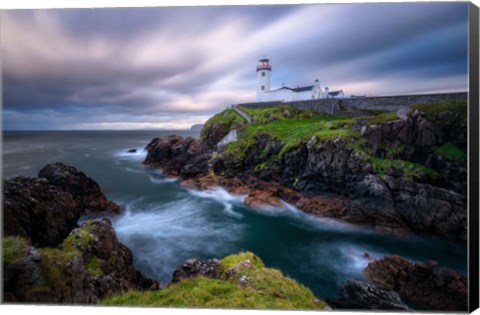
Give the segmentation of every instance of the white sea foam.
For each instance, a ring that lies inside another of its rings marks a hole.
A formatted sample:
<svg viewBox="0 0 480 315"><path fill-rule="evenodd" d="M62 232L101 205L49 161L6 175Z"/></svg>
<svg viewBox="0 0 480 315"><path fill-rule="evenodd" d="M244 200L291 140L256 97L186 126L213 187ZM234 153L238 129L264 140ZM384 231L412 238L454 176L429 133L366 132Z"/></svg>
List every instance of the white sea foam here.
<svg viewBox="0 0 480 315"><path fill-rule="evenodd" d="M219 202L225 205L223 209L225 214L231 217L235 218L240 219L244 217L241 213L236 212L233 208L233 204L243 204L244 198L245 200L246 195L235 195L231 194L221 187L215 188L203 191L197 190L187 189L193 195L202 198L214 200Z"/></svg>
<svg viewBox="0 0 480 315"><path fill-rule="evenodd" d="M312 214L306 213L300 210L296 207L282 200L281 201L284 207L284 208L279 211L278 210L278 214L287 216L301 223L306 228L314 230L332 230L336 231L349 233L353 232L357 233L368 234L374 233L374 231L370 229L352 224L333 218L323 217L319 217Z"/></svg>
<svg viewBox="0 0 480 315"><path fill-rule="evenodd" d="M229 250L230 245L241 237L243 225L234 223L228 224L211 216L208 209L191 198L187 198L164 204L158 203L147 203L143 201L133 201L125 205L126 212L113 223L120 240L132 249L136 258L136 264L141 265L147 276L154 276L163 280L168 280L176 264L187 258L196 257L200 254L212 257L216 257Z"/></svg>
<svg viewBox="0 0 480 315"><path fill-rule="evenodd" d="M118 158L123 159L138 161L141 161L145 159L148 152L147 150L143 149L136 149L136 152L129 153L128 150L130 149L123 149L122 151L118 151L118 150L113 153L114 156Z"/></svg>
<svg viewBox="0 0 480 315"><path fill-rule="evenodd" d="M377 251L370 247L364 247L350 244L339 245L339 249L342 256L339 260L344 262L335 266L338 272L347 276L356 277L362 276L364 270L368 265L371 261L383 258L387 253L382 253Z"/></svg>
<svg viewBox="0 0 480 315"><path fill-rule="evenodd" d="M165 177L151 176L150 179L151 182L155 184L159 184L168 183L179 181L179 178L177 177L171 178L173 177Z"/></svg>
<svg viewBox="0 0 480 315"><path fill-rule="evenodd" d="M211 189L202 191L200 190L195 190L191 189L187 190L192 194L198 197L212 199L222 202L243 203L244 199L245 199L246 195L235 195L230 193L224 189L220 187L216 187Z"/></svg>

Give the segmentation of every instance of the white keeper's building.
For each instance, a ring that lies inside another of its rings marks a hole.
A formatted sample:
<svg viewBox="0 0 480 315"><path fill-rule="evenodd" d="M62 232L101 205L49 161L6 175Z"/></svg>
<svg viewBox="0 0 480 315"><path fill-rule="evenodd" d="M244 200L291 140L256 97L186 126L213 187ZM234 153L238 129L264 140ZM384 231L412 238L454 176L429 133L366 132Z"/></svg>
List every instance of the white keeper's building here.
<svg viewBox="0 0 480 315"><path fill-rule="evenodd" d="M321 88L318 79L315 80L313 85L305 86L299 86L295 88L292 88L285 86L271 91L271 75L272 67L267 58L261 58L256 68L257 79L256 98L256 102L264 102L277 101L286 102L317 99L332 98L345 98L343 90L335 91L329 91L328 87Z"/></svg>

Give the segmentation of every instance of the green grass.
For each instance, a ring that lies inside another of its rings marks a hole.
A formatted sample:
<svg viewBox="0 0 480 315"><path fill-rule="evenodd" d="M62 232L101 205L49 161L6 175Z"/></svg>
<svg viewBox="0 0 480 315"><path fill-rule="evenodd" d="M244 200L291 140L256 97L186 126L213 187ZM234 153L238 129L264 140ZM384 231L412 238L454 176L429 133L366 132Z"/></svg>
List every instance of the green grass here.
<svg viewBox="0 0 480 315"><path fill-rule="evenodd" d="M87 263L86 268L88 270L90 270L95 277L100 277L104 275L103 271L101 270L100 261L97 257L94 257Z"/></svg>
<svg viewBox="0 0 480 315"><path fill-rule="evenodd" d="M263 268L265 267L264 263L260 260L260 258L251 252L242 252L238 254L233 254L225 257L221 260L220 264L220 268L224 271L225 271L236 266L243 261L248 260L250 260L251 263L254 268Z"/></svg>
<svg viewBox="0 0 480 315"><path fill-rule="evenodd" d="M404 175L404 179L408 180L412 180L424 178L429 178L435 180L439 178L440 176L438 172L421 164L401 160L393 159L386 159L375 157L370 157L370 161L375 171L379 176L383 176L387 175L388 171L393 170L401 171Z"/></svg>
<svg viewBox="0 0 480 315"><path fill-rule="evenodd" d="M297 147L302 143L307 141L313 136L317 136L320 140L334 139L340 136L353 136L358 134L350 128L352 121L352 117L342 117L323 114L319 114L310 118L284 118L276 120L264 125L252 124L247 127L242 135L241 140L252 138L256 133L264 133L280 140L285 145L282 154L290 150Z"/></svg>
<svg viewBox="0 0 480 315"><path fill-rule="evenodd" d="M461 164L467 161L467 154L462 151L456 146L450 142L447 143L440 147L436 148L436 153L441 156L445 159L453 162Z"/></svg>
<svg viewBox="0 0 480 315"><path fill-rule="evenodd" d="M375 124L378 125L386 123L391 121L398 120L399 118L396 112L384 112L376 115L367 122L367 126L370 126Z"/></svg>
<svg viewBox="0 0 480 315"><path fill-rule="evenodd" d="M319 114L312 110L300 110L294 107L287 105L278 105L276 106L271 106L263 108L254 109L243 107L240 108L243 110L253 118L255 124L261 124L259 125L267 124L271 122L271 117L275 117L276 119L295 118L308 118ZM289 111L290 117L285 116L285 111Z"/></svg>
<svg viewBox="0 0 480 315"><path fill-rule="evenodd" d="M404 144L399 144L399 145L392 147L387 147L385 148L390 154L394 156L398 155L404 151L406 147L406 145Z"/></svg>
<svg viewBox="0 0 480 315"><path fill-rule="evenodd" d="M453 112L460 113L462 118L466 120L468 110L467 101L446 101L444 102L434 103L418 104L411 107L413 111L417 109L421 111L426 113L426 118L433 122L439 121L438 114L442 112Z"/></svg>
<svg viewBox="0 0 480 315"><path fill-rule="evenodd" d="M227 279L212 279L201 277L184 280L178 283L172 284L161 290L141 292L134 291L114 296L101 301L102 304L109 305L161 306L174 307L238 308L259 309L325 309L326 302L316 299L312 292L292 279L286 277L279 271L275 269L265 268L263 262L252 253L248 252L225 257L221 262L221 268L225 270L236 268L237 272ZM251 261L250 268L240 264L247 259ZM243 282L238 281L242 278Z"/></svg>
<svg viewBox="0 0 480 315"><path fill-rule="evenodd" d="M28 241L22 237L12 236L5 236L2 243L3 249L3 254L4 268L6 268L13 263L23 258L27 255L29 247Z"/></svg>
<svg viewBox="0 0 480 315"><path fill-rule="evenodd" d="M265 124L253 123L247 126L237 141L229 142L225 150L225 154L230 154L241 159L245 157L247 149L254 144L254 136L257 134L266 134L281 141L285 145L279 155L282 155L289 151L308 141L313 135L321 140L334 139L340 136L345 137L357 137L359 133L351 129L352 117L342 117L325 114L318 114L312 117L282 118L270 122ZM250 112L259 111L263 110L250 110Z"/></svg>
<svg viewBox="0 0 480 315"><path fill-rule="evenodd" d="M225 133L228 133L230 130L239 128L240 127L247 123L245 119L240 115L232 109L229 108L215 115L208 120L207 121L201 131L200 139L204 139L206 134L206 130L214 126L222 124Z"/></svg>
<svg viewBox="0 0 480 315"><path fill-rule="evenodd" d="M92 243L99 240L91 230L98 227L91 221L86 221L81 227L74 229L70 235L66 238L58 248L42 248L38 250L42 255L41 266L50 287L54 288L58 287L62 291L66 291L71 290L71 285L73 285L75 275L71 275L68 270L73 261L81 257L84 250ZM98 277L103 275L100 264L100 260L96 257L92 257L87 263L85 268L91 271L93 276Z"/></svg>

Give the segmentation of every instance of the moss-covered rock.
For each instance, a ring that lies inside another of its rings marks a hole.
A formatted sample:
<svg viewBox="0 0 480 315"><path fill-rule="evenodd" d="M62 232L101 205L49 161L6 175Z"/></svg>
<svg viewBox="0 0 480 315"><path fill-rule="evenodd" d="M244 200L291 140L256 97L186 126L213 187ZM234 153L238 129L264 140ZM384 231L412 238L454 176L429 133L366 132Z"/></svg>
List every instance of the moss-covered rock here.
<svg viewBox="0 0 480 315"><path fill-rule="evenodd" d="M208 150L212 150L220 140L222 140L231 130L240 128L247 123L245 119L234 110L229 108L215 115L208 120L205 124L202 130L200 135L200 139L204 148Z"/></svg>
<svg viewBox="0 0 480 315"><path fill-rule="evenodd" d="M40 170L38 177L25 177L21 176L12 178L3 182L3 197L4 231L5 235L13 235L28 238L32 246L44 247L57 246L67 237L71 230L77 226L78 219L87 212L99 212L120 213L120 207L113 202L107 199L96 182L74 167L59 163L48 164Z"/></svg>
<svg viewBox="0 0 480 315"><path fill-rule="evenodd" d="M226 256L218 263L223 272L223 277L219 279L209 278L202 276L185 279L177 283L172 284L161 290L148 292L130 292L105 299L100 303L108 305L153 306L174 307L244 308L255 309L323 309L327 306L325 302L316 298L311 291L295 281L285 276L278 270L265 267L263 263L257 256L250 252Z"/></svg>
<svg viewBox="0 0 480 315"><path fill-rule="evenodd" d="M9 266L13 263L23 258L27 255L29 247L28 240L24 238L20 237L12 236L5 236L2 241L3 255L3 265L6 270Z"/></svg>
<svg viewBox="0 0 480 315"><path fill-rule="evenodd" d="M96 303L99 299L111 294L131 290L142 290L159 287L157 282L145 278L133 268L133 260L132 255L128 248L117 240L110 222L106 219L100 221L89 221L73 231L58 248L42 248L36 249L27 245L26 240L10 237L5 239L5 252L9 263L5 265L4 272L9 276L4 286L6 301L13 302L61 303L76 304L89 304Z"/></svg>

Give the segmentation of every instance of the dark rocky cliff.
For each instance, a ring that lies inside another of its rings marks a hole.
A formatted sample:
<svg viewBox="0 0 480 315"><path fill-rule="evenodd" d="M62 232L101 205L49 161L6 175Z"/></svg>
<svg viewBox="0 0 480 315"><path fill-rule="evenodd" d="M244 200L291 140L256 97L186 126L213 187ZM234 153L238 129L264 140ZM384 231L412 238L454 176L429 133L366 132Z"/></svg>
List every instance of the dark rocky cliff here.
<svg viewBox="0 0 480 315"><path fill-rule="evenodd" d="M129 249L117 240L116 235L109 220L89 221L78 227L77 222L81 216L87 213L102 215L113 215L120 212L120 207L106 198L95 181L73 167L58 163L46 165L39 173L39 177L17 177L4 181L4 196L3 282L4 301L11 302L84 304L96 303L102 298L112 294L134 289L138 290L155 289L159 287L157 282L146 278L133 268L133 256Z"/></svg>
<svg viewBox="0 0 480 315"><path fill-rule="evenodd" d="M279 205L278 199L282 199L309 213L341 219L349 222L372 227L379 231L397 234L415 233L432 235L465 241L467 237L466 189L467 185L466 142L466 102L452 102L415 105L410 115L399 118L396 113L384 112L374 112L358 117L345 115L335 116L300 110L286 106L257 109L244 109L253 117L253 123L243 126L238 140L229 143L222 152L213 152L220 128L224 136L233 126L225 127L223 120L236 121L229 111L224 119L218 114L212 119L220 123L206 122L201 141L189 138L173 137L154 139L147 147L149 152L145 164L162 167L169 174L188 179L185 185L204 189L216 185L223 186L234 193L239 191L250 194L246 202L253 205Z"/></svg>

